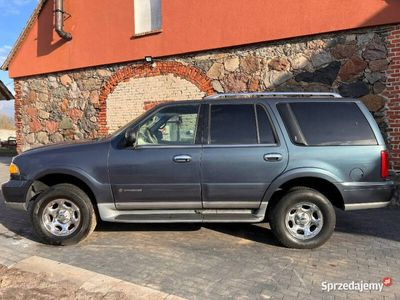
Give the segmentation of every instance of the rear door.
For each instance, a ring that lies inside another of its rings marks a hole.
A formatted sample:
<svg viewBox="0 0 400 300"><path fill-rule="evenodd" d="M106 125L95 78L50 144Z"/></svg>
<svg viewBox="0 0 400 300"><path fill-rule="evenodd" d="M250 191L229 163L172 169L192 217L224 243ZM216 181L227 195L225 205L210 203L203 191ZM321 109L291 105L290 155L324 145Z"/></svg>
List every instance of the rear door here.
<svg viewBox="0 0 400 300"><path fill-rule="evenodd" d="M287 164L288 156L286 146L282 139L280 130L276 130L269 108L261 103L251 104L247 103L223 104L217 102L208 105L206 138L204 142L202 163L201 167L202 173L202 199L204 208L258 208L266 190L273 179L283 172Z"/></svg>
<svg viewBox="0 0 400 300"><path fill-rule="evenodd" d="M276 105L289 137L287 138L291 156L288 169L294 169L304 167L312 167L322 169L336 175L342 181L348 182L357 181L381 181L380 168L381 151L385 149L384 141L372 116L363 104L344 99L337 101L322 99L313 99L282 102Z"/></svg>

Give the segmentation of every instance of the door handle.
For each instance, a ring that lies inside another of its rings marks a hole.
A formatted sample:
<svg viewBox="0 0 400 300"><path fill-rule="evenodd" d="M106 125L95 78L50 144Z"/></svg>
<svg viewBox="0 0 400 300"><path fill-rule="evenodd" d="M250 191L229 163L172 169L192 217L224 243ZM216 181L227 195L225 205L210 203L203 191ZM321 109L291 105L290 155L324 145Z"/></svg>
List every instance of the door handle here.
<svg viewBox="0 0 400 300"><path fill-rule="evenodd" d="M193 158L189 155L177 155L173 157L173 161L177 163L186 163L191 161L192 159Z"/></svg>
<svg viewBox="0 0 400 300"><path fill-rule="evenodd" d="M264 155L264 160L267 161L281 161L283 157L282 154L278 153L269 153Z"/></svg>

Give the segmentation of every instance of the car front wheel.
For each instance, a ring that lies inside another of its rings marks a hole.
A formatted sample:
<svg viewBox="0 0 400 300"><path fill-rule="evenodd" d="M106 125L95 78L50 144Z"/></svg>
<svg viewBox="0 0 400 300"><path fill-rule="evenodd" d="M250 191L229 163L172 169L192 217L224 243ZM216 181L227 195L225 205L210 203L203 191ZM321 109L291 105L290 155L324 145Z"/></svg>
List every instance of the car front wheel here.
<svg viewBox="0 0 400 300"><path fill-rule="evenodd" d="M59 184L51 187L47 190L43 192L33 201L29 204L29 212L35 233L37 234L41 241L48 244L55 245L70 245L75 244L83 240L91 234L96 226L96 216L91 202L86 193L76 186L71 184Z"/></svg>
<svg viewBox="0 0 400 300"><path fill-rule="evenodd" d="M276 205L271 212L270 217L270 225L273 232L280 242L287 247L294 248L315 248L320 246L326 242L331 236L334 230L336 222L335 211L330 201L321 193L313 189L308 188L296 187L283 196L281 200Z"/></svg>

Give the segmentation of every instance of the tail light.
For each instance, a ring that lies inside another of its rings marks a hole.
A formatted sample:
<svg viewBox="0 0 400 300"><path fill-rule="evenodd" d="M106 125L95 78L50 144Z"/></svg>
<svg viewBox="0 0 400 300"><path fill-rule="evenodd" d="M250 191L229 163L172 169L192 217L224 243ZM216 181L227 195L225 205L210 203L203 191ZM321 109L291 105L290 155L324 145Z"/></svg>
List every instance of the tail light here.
<svg viewBox="0 0 400 300"><path fill-rule="evenodd" d="M387 151L385 150L383 151L381 151L381 177L383 178L387 178L389 175L389 156Z"/></svg>

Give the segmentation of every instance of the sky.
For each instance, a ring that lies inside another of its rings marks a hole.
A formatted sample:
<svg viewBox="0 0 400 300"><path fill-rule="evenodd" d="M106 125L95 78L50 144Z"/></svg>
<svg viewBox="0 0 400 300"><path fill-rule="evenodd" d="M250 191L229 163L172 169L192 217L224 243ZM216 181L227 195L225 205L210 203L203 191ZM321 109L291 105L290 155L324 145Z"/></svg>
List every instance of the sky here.
<svg viewBox="0 0 400 300"><path fill-rule="evenodd" d="M8 54L22 30L38 2L38 0L0 0L0 66L6 58ZM14 116L14 105L13 101L0 101L0 113L5 113L10 116ZM0 71L0 80L4 82L11 91L14 92L13 87L13 81L8 76L7 72Z"/></svg>

